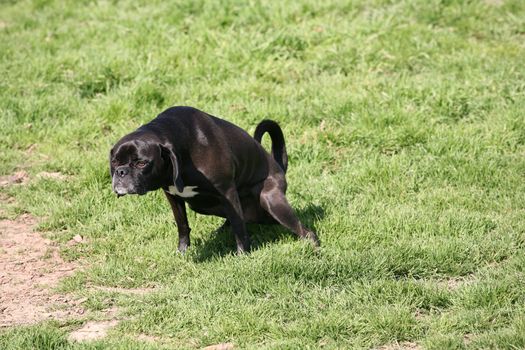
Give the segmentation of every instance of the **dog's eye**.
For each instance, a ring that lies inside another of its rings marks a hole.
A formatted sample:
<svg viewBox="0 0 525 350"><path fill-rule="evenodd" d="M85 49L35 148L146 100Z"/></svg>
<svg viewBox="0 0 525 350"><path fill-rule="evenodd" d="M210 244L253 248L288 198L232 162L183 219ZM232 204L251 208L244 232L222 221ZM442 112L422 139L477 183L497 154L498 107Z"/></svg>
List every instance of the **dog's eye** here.
<svg viewBox="0 0 525 350"><path fill-rule="evenodd" d="M111 165L115 167L119 165L117 164L119 164L117 160L112 160L111 163Z"/></svg>
<svg viewBox="0 0 525 350"><path fill-rule="evenodd" d="M144 161L138 161L135 163L135 167L140 168L141 168L145 167L147 163Z"/></svg>

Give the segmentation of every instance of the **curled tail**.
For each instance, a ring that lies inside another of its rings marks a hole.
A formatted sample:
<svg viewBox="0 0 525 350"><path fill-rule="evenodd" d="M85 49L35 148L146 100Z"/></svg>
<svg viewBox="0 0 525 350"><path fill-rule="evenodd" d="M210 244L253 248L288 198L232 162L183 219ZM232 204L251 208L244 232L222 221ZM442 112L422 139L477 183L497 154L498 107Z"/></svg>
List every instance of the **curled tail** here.
<svg viewBox="0 0 525 350"><path fill-rule="evenodd" d="M288 158L285 143L284 137L281 129L279 125L275 121L269 120L264 120L258 124L254 133L254 139L260 143L261 143L262 137L265 132L268 132L272 140L271 153L275 160L283 170L286 174L288 163Z"/></svg>

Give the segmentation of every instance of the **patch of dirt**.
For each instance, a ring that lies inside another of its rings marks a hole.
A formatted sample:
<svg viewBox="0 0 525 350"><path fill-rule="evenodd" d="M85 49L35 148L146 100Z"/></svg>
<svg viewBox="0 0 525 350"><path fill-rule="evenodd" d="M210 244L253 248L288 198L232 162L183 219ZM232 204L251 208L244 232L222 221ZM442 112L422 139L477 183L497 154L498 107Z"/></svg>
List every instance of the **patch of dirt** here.
<svg viewBox="0 0 525 350"><path fill-rule="evenodd" d="M473 276L466 276L464 277L453 277L443 280L437 282L440 287L444 287L448 289L450 291L455 291L461 288L469 285L474 283L475 281L475 277Z"/></svg>
<svg viewBox="0 0 525 350"><path fill-rule="evenodd" d="M15 185L23 185L27 184L30 180L30 176L27 172L23 170L19 170L13 174L9 175L0 176L0 187L5 187ZM44 171L37 174L36 177L42 179L50 179L60 181L64 181L69 179L71 177L58 172L48 172Z"/></svg>
<svg viewBox="0 0 525 350"><path fill-rule="evenodd" d="M80 328L72 332L69 336L69 340L76 341L88 341L95 340L103 338L107 335L107 331L117 325L119 321L117 320L108 320L104 321L90 321L86 323Z"/></svg>
<svg viewBox="0 0 525 350"><path fill-rule="evenodd" d="M160 338L155 336L149 335L142 333L137 336L137 339L141 341L153 343L158 342L162 339Z"/></svg>
<svg viewBox="0 0 525 350"><path fill-rule="evenodd" d="M388 344L382 346L378 348L375 349L379 350L421 350L422 348L420 345L414 342L404 341L405 342Z"/></svg>
<svg viewBox="0 0 525 350"><path fill-rule="evenodd" d="M470 344L475 337L475 335L470 333L468 333L463 336L463 341L465 345L466 345Z"/></svg>
<svg viewBox="0 0 525 350"><path fill-rule="evenodd" d="M37 177L41 178L45 178L63 181L68 179L70 177L59 172L45 172L45 171L37 174Z"/></svg>
<svg viewBox="0 0 525 350"><path fill-rule="evenodd" d="M35 218L28 214L24 214L13 220L0 220L0 327L7 327L15 325L33 323L48 319L64 319L76 315L81 315L85 312L81 305L82 301L73 300L67 296L51 293L50 288L55 287L60 279L73 273L77 267L74 263L64 261L59 254L58 247L49 240L42 237L39 233L33 230L37 223Z"/></svg>
<svg viewBox="0 0 525 350"><path fill-rule="evenodd" d="M15 201L13 197L11 197L4 193L0 192L0 203L8 204L12 204ZM0 208L0 215L5 215L3 208Z"/></svg>
<svg viewBox="0 0 525 350"><path fill-rule="evenodd" d="M67 242L67 245L70 246L71 246L86 242L85 241L85 240L81 235L77 234L72 239Z"/></svg>
<svg viewBox="0 0 525 350"><path fill-rule="evenodd" d="M100 339L105 337L108 331L118 325L118 323L123 319L119 317L119 309L116 307L113 307L96 312L95 311L95 316L103 318L100 320L95 320L84 323L81 327L70 333L68 339L72 341L82 342Z"/></svg>
<svg viewBox="0 0 525 350"><path fill-rule="evenodd" d="M8 175L0 176L0 187L4 187L9 186L15 184L24 184L28 182L29 180L29 176L27 172L22 170L18 171L11 175Z"/></svg>
<svg viewBox="0 0 525 350"><path fill-rule="evenodd" d="M428 315L428 312L425 310L417 308L414 315L416 319L417 320L421 321L422 320Z"/></svg>
<svg viewBox="0 0 525 350"><path fill-rule="evenodd" d="M29 214L23 214L13 220L7 219L0 220L0 328L35 323L49 319L62 321L84 317L86 310L81 306L88 298L73 299L69 296L53 293L52 288L56 286L61 279L74 273L78 266L74 263L64 261L60 256L58 246L50 240L43 237L35 229L38 220ZM96 314L105 320L99 321L90 321L70 334L69 339L76 341L86 341L98 339L105 337L109 329L116 326L119 321L117 308L111 308ZM23 185L29 181L29 175L24 171L19 171L14 174L0 177L0 186ZM40 172L36 177L65 180L69 177L57 172ZM117 288L114 290L136 294L146 294L150 289L127 290ZM85 239L79 235L75 235L68 245L85 243ZM0 192L1 203L13 203L14 199ZM5 214L0 206L0 216Z"/></svg>

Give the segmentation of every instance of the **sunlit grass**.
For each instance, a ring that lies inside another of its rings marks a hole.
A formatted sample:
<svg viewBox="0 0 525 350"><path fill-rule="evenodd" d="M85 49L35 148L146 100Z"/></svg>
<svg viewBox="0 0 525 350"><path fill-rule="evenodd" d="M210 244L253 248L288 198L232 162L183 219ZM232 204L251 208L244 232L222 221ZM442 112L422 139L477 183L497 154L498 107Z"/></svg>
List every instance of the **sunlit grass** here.
<svg viewBox="0 0 525 350"><path fill-rule="evenodd" d="M371 348L408 340L430 349L525 348L524 232L525 196L525 67L524 63L525 3L521 1L234 1L39 1L5 1L0 4L0 176L24 167L32 176L40 171L59 171L72 177L66 183L37 178L28 185L0 189L17 199L10 211L27 211L44 218L40 228L61 244L80 233L89 244L63 248L64 258L81 259L87 268L64 282L62 290L88 296L87 307L119 306L128 316L105 340L86 345L67 342L68 325L53 322L1 331L0 349L55 348L194 348L230 341L238 348ZM249 256L236 256L233 237L228 231L215 232L223 221L189 212L193 244L185 256L177 254L176 229L167 203L161 193L117 199L111 192L107 160L111 144L171 105L190 105L234 122L251 133L262 118L276 119L283 127L289 153L288 197L304 223L317 231L323 246L317 254L281 227L249 226L255 248ZM125 287L156 286L159 292L143 296L110 295L85 289L92 285ZM142 333L159 337L159 343L146 343L136 339Z"/></svg>

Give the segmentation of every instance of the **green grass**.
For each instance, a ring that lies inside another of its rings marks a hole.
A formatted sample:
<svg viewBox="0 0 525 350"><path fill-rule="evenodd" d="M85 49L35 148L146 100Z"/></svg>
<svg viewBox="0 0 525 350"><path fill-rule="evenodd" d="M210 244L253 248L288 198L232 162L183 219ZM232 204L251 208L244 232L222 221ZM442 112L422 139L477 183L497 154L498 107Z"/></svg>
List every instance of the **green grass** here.
<svg viewBox="0 0 525 350"><path fill-rule="evenodd" d="M486 1L433 0L405 1L238 1L37 1L1 1L0 6L0 176L24 167L32 175L42 171L59 171L72 177L67 183L37 178L28 185L0 189L17 200L8 210L11 214L27 211L44 219L39 228L62 244L78 233L87 238L88 244L63 248L64 257L80 260L86 269L63 282L62 291L87 296L86 306L94 311L115 304L125 311L126 319L102 341L85 344L69 343L66 333L75 325L52 322L4 330L0 332L0 349L195 348L228 341L243 349L368 348L409 340L429 349L516 349L525 348L525 63L525 2L518 0ZM279 120L285 133L290 158L288 196L303 222L317 231L323 246L317 254L281 227L249 226L255 247L250 255L236 257L234 240L230 232L215 232L222 222L217 218L189 214L193 245L185 256L176 253L177 235L169 207L161 193L118 199L111 193L107 153L114 142L171 105L191 105L234 122L251 133L262 118ZM96 291L89 286L157 287L159 292L142 296ZM144 343L135 338L140 332L161 338L157 343Z"/></svg>

